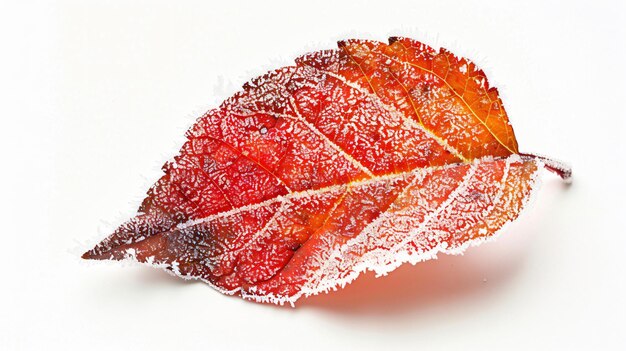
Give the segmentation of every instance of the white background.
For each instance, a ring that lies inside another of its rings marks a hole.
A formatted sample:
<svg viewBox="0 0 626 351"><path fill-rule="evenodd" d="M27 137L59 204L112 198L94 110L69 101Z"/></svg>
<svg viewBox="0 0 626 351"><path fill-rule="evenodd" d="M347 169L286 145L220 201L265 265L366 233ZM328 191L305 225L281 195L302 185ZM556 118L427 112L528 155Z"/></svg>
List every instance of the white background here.
<svg viewBox="0 0 626 351"><path fill-rule="evenodd" d="M624 1L517 1L513 2L433 1L365 1L349 4L335 0L300 3L237 2L117 1L2 2L0 13L0 78L1 208L0 256L4 273L0 290L0 349L6 350L304 349L622 349L626 348L624 185L626 66ZM147 188L160 176L159 167L179 150L184 132L196 117L236 91L246 80L292 61L300 53L334 46L337 39L355 37L384 40L390 35L406 35L475 59L499 88L523 151L538 152L568 161L574 166L575 180L569 188L549 173L533 207L497 240L456 256L400 268L385 278L362 277L342 291L303 300L296 309L257 304L221 295L202 283L181 281L160 271L121 263L80 261L78 256L134 213Z"/></svg>

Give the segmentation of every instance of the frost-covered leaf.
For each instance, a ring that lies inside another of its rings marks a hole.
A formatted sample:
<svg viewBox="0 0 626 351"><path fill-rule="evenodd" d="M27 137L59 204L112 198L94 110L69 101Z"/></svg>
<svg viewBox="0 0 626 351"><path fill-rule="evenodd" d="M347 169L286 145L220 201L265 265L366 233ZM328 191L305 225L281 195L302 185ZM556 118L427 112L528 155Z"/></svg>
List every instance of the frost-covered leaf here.
<svg viewBox="0 0 626 351"><path fill-rule="evenodd" d="M166 268L183 277L201 279L225 294L239 294L254 300L281 303L343 285L368 269L384 275L403 263L431 259L437 252L456 253L491 236L519 214L535 185L539 170L545 165L567 179L570 170L548 159L519 153L516 140L496 88L489 87L485 74L467 59L457 57L442 48L440 52L409 38L391 38L389 44L360 40L340 41L338 49L311 53L296 59L296 65L282 68L250 81L241 91L197 120L187 133L187 141L173 161L164 165L164 174L149 191L136 216L82 257L90 259L134 259Z"/></svg>

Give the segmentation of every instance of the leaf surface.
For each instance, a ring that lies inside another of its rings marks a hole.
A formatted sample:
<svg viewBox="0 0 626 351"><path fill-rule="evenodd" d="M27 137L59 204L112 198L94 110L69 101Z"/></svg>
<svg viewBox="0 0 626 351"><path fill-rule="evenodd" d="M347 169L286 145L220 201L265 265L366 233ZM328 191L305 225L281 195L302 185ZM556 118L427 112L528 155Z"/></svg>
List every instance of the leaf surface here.
<svg viewBox="0 0 626 351"><path fill-rule="evenodd" d="M197 120L187 133L187 140L177 156L163 167L164 174L149 191L136 216L120 226L114 233L82 256L89 259L124 259L130 256L139 261L164 267L183 277L201 279L222 292L261 301L285 303L348 283L366 269L383 275L405 262L416 262L434 257L439 252L456 253L495 234L504 224L516 218L529 197L543 164L567 177L570 170L547 159L519 153L515 136L496 89L489 86L485 74L467 59L459 58L444 49L438 51L408 38L391 38L389 44L363 40L340 41L338 49L315 52L296 58L296 65L279 69L246 83L243 90Z"/></svg>

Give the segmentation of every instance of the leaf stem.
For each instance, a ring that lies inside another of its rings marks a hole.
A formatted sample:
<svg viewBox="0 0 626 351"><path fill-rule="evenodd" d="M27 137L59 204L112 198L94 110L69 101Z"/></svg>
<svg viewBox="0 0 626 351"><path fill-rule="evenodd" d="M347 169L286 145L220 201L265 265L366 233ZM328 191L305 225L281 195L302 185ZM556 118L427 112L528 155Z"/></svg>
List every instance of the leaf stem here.
<svg viewBox="0 0 626 351"><path fill-rule="evenodd" d="M545 168L561 177L565 182L571 183L572 179L572 170L570 165L564 162L557 160L541 155L530 153L519 153L524 158L537 159L541 160L544 164Z"/></svg>

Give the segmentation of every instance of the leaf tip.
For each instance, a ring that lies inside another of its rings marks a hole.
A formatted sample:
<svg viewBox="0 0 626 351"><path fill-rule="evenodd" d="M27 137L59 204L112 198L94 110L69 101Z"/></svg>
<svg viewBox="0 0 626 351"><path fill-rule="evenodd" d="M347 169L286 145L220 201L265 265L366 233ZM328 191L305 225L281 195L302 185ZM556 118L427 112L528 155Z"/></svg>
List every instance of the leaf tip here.
<svg viewBox="0 0 626 351"><path fill-rule="evenodd" d="M102 255L102 253L99 254L96 250L96 248L94 248L85 252L81 255L81 259L90 260L103 260L107 258Z"/></svg>
<svg viewBox="0 0 626 351"><path fill-rule="evenodd" d="M99 254L92 249L85 252L81 255L81 259L88 260L104 260L108 258L109 257L105 257L101 254Z"/></svg>

